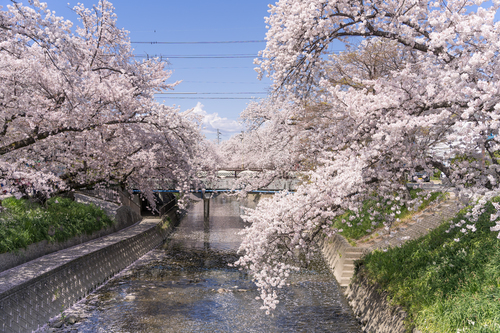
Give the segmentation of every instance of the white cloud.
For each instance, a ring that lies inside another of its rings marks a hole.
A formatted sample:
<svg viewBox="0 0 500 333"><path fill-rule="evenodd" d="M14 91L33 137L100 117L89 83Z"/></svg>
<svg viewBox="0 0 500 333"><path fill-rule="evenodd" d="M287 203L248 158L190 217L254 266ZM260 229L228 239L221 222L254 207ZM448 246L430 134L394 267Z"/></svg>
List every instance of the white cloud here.
<svg viewBox="0 0 500 333"><path fill-rule="evenodd" d="M207 113L204 109L204 105L198 102L193 111L193 113L202 117L201 124L202 122L202 132L205 134L212 134L217 133L217 128L224 134L229 134L229 136L234 133L239 132L243 130L243 126L237 121L226 118L219 117L218 113Z"/></svg>

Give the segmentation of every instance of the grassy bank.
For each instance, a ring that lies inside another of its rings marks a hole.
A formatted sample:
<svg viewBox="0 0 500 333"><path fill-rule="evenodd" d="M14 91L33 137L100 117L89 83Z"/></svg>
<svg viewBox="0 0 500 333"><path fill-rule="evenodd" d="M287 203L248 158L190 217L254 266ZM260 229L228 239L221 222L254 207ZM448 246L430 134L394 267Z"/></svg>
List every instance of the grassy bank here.
<svg viewBox="0 0 500 333"><path fill-rule="evenodd" d="M370 199L364 201L363 206L358 214L350 211L335 220L332 227L343 230L340 234L345 237L348 241L354 241L371 234L383 234L388 233L383 231L383 225L382 220L387 216L394 212L394 218L401 221L410 217L414 214L421 211L426 208L437 199L445 195L440 192L432 192L429 198L423 200L417 211L409 211L405 205L399 205L397 200L389 200L377 197ZM410 197L414 200L421 191L420 189L410 189Z"/></svg>
<svg viewBox="0 0 500 333"><path fill-rule="evenodd" d="M81 234L90 234L113 224L114 221L109 218L102 209L93 205L88 205L75 202L70 199L58 197L49 199L44 205L32 203L28 200L11 198L2 201L3 210L0 214L0 253L16 251L29 245L44 240L51 242L56 242L64 241Z"/></svg>
<svg viewBox="0 0 500 333"><path fill-rule="evenodd" d="M391 248L386 252L376 251L366 256L361 265L359 274L365 274L370 281L377 283L390 294L393 303L401 305L409 313L408 326L414 325L423 332L500 332L500 240L496 238L499 232L491 232L490 227L494 225L489 219L489 214L495 210L489 202L487 208L476 224L476 232L469 231L465 236L458 227L447 233L449 223L444 224L420 239L408 242L401 247ZM463 211L456 216L454 223L466 219Z"/></svg>

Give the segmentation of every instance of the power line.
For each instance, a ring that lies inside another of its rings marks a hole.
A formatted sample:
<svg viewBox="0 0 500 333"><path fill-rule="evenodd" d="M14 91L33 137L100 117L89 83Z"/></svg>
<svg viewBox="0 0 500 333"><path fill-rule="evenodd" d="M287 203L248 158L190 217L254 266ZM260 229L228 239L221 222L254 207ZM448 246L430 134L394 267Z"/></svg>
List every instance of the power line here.
<svg viewBox="0 0 500 333"><path fill-rule="evenodd" d="M252 69L256 67L257 66L217 66L213 67L183 67L173 68L169 68L170 70L181 69L185 70L188 69L197 69L195 70L204 69Z"/></svg>
<svg viewBox="0 0 500 333"><path fill-rule="evenodd" d="M181 44L233 44L254 43L264 43L267 41L263 40L248 40L244 41L204 41L182 42L166 42L150 41L152 42L144 41L133 41L130 43L135 44L165 44L169 45L176 44L180 45Z"/></svg>
<svg viewBox="0 0 500 333"><path fill-rule="evenodd" d="M156 95L166 95L185 94L201 94L206 95L225 94L267 94L267 92L168 92L164 93L159 93Z"/></svg>
<svg viewBox="0 0 500 333"><path fill-rule="evenodd" d="M178 59L208 59L231 58L257 58L258 56L254 54L224 54L202 55L154 55L142 54L138 54L133 57L140 58L155 58Z"/></svg>
<svg viewBox="0 0 500 333"><path fill-rule="evenodd" d="M265 84L267 85L269 83L261 82L253 82L235 81L197 81L183 80L183 83L202 83L221 84Z"/></svg>
<svg viewBox="0 0 500 333"><path fill-rule="evenodd" d="M221 100L246 100L255 99L257 98L250 97L244 98L246 97L202 97L204 96L196 97L171 97L161 96L161 98L172 99L188 99L197 100L202 99Z"/></svg>

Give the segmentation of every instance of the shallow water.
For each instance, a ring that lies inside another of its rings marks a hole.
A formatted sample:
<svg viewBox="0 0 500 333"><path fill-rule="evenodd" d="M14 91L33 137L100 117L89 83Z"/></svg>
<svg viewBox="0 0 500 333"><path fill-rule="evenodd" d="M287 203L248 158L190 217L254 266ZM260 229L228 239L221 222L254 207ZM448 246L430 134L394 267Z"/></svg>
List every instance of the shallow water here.
<svg viewBox="0 0 500 333"><path fill-rule="evenodd" d="M203 202L195 203L169 240L160 248L153 250L137 262L133 266L75 307L72 312L78 317L78 322L73 325L65 325L64 330L77 330L83 332L348 332L361 332L350 309L341 295L339 287L330 273L321 262L313 269L292 275L289 286L284 289L278 306L271 316L260 309L261 301L257 300L258 290L246 274L228 266L237 259L236 251L242 238L238 233L245 225L239 217L241 211L240 204L237 200L221 195L211 200L210 215L208 223L203 220ZM243 205L251 207L256 203L248 199Z"/></svg>

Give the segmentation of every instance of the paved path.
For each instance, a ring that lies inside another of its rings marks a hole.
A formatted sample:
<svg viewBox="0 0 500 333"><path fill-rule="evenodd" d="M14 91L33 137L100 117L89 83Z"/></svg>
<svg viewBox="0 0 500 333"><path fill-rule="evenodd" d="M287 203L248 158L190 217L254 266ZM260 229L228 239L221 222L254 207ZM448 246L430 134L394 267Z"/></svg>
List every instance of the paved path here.
<svg viewBox="0 0 500 333"><path fill-rule="evenodd" d="M356 246L352 246L341 235L335 235L333 239L323 244L322 247L323 254L334 275L341 287L348 287L355 270L355 261L361 258L368 253L376 249L384 249L390 247L398 246L409 240L416 239L428 233L429 231L438 227L445 221L454 217L460 208L460 204L457 200L449 199L445 201L427 208L423 211L416 214L410 219L400 224L392 230L390 235L384 234L378 236L370 235L357 241ZM385 233L385 231L379 231L378 232Z"/></svg>
<svg viewBox="0 0 500 333"><path fill-rule="evenodd" d="M410 220L400 224L392 231L390 235L384 235L365 242L358 242L357 246L365 249L370 252L376 249L398 246L409 240L416 239L426 234L430 231L440 226L443 222L452 218L457 214L461 207L459 201L453 199L449 199L445 201L429 207L413 216Z"/></svg>

